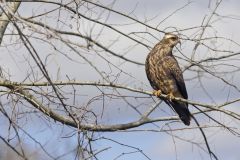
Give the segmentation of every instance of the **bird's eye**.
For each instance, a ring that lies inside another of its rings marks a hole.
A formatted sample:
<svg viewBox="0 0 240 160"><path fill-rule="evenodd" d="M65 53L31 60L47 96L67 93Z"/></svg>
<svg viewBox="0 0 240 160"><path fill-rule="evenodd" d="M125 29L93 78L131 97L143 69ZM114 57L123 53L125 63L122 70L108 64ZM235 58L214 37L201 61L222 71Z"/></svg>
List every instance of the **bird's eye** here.
<svg viewBox="0 0 240 160"><path fill-rule="evenodd" d="M172 40L177 40L177 37L171 37Z"/></svg>

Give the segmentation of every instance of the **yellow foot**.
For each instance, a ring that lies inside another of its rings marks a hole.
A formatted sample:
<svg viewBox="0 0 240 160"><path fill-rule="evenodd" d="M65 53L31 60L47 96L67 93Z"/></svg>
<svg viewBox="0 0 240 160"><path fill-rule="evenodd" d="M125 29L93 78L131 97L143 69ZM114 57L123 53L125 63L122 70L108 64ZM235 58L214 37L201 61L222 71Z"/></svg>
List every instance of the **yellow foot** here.
<svg viewBox="0 0 240 160"><path fill-rule="evenodd" d="M174 97L173 93L169 93L166 98L170 100L171 102Z"/></svg>
<svg viewBox="0 0 240 160"><path fill-rule="evenodd" d="M153 92L153 96L154 95L158 97L162 94L161 90L156 90L158 91L154 90Z"/></svg>

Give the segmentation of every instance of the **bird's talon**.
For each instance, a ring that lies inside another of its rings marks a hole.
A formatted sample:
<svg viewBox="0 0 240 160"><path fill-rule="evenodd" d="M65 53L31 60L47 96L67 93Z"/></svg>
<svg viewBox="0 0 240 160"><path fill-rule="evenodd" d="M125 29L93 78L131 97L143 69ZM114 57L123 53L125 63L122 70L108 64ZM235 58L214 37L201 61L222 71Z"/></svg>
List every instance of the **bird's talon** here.
<svg viewBox="0 0 240 160"><path fill-rule="evenodd" d="M153 92L153 96L154 95L158 97L162 94L161 90L156 90L158 91L154 90Z"/></svg>
<svg viewBox="0 0 240 160"><path fill-rule="evenodd" d="M170 100L171 102L172 100L174 97L174 96L171 92L170 94L168 94L166 98Z"/></svg>

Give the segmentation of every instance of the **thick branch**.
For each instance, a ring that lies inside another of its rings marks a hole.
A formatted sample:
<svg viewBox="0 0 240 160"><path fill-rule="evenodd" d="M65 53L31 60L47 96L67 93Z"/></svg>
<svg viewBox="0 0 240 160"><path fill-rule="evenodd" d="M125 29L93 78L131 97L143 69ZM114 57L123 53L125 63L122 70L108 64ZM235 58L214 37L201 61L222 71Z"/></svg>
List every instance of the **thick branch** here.
<svg viewBox="0 0 240 160"><path fill-rule="evenodd" d="M39 101L29 92L22 87L23 86L18 86L13 84L12 85L10 81L5 81L3 86L6 87L11 90L12 93L18 95L22 97L28 102L47 116L51 117L54 120L73 127L78 128L82 130L96 131L100 131L104 132L109 131L113 131L124 130L137 127L142 125L145 124L160 121L176 120L180 119L176 117L165 117L154 119L150 119L142 117L142 118L136 121L128 123L123 124L109 125L86 124L76 123L76 118L75 121L71 118L66 117L55 112L49 108L45 106Z"/></svg>
<svg viewBox="0 0 240 160"><path fill-rule="evenodd" d="M176 117L163 117L155 119L150 119L145 116L144 116L137 121L131 122L131 123L112 125L107 125L85 124L76 124L76 120L75 118L75 122L71 119L57 113L45 106L40 102L31 94L27 91L25 90L24 86L50 86L49 82L31 83L19 83L8 81L1 81L0 85L12 90L13 93L21 96L36 108L40 110L41 112L57 121L68 125L73 127L80 128L84 130L101 131L111 131L124 130L137 127L142 125L145 124L160 121L177 120L180 118ZM89 82L82 82L70 81L68 82L53 82L53 85L58 85L62 86L69 85L79 85L84 86L82 85L95 86L104 86L108 87L124 89L129 91L143 94L152 95L152 92L136 89L129 87L116 84L109 83ZM227 110L223 109L223 105L224 106L240 101L240 99L238 99L221 104L217 105L206 104L180 98L175 97L174 100L185 102L190 104L195 105L201 106L208 109L205 111L219 111L225 113L225 114L237 119L240 119L239 115ZM163 94L159 97L164 98L168 98L168 96Z"/></svg>

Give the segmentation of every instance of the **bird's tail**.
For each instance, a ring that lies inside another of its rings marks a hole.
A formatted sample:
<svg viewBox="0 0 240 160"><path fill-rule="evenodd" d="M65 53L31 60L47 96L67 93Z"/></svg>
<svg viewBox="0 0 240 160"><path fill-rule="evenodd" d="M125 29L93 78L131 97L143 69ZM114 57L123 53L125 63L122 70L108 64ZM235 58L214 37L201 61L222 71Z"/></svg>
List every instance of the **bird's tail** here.
<svg viewBox="0 0 240 160"><path fill-rule="evenodd" d="M189 126L190 125L191 115L191 114L188 109L188 105L186 103L174 101L169 101L167 102L171 104L169 105L173 107L172 108L176 111L180 118L183 122L184 124Z"/></svg>

